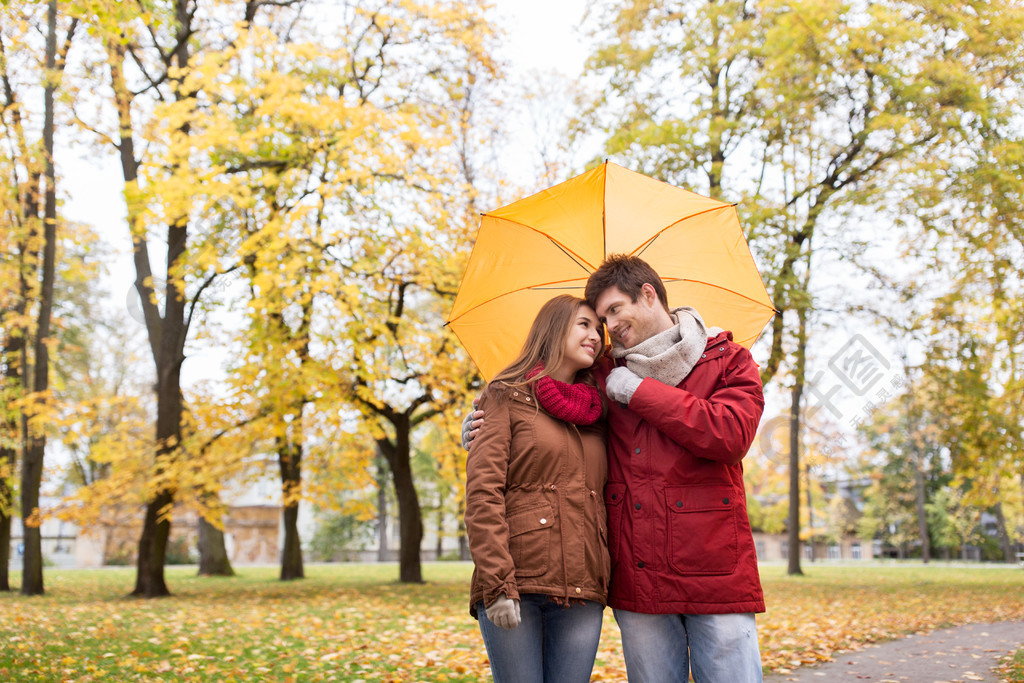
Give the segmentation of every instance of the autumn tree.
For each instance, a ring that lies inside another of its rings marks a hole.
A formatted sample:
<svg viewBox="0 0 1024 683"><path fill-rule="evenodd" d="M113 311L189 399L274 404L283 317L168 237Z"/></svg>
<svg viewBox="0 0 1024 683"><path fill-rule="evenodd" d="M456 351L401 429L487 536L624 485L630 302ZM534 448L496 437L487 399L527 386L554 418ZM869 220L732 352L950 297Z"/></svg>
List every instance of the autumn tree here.
<svg viewBox="0 0 1024 683"><path fill-rule="evenodd" d="M465 249L466 192L455 146L463 117L450 115L464 105L474 79L488 76L487 26L477 5L369 2L335 9L330 27L297 16L284 39L272 25L251 24L239 28L229 47L196 58L187 85L198 96L163 106L164 120L188 127L189 134L178 138L177 156L194 160L153 185L164 193L184 190L201 222L186 260L213 275L230 271L242 278L239 299L245 302L240 361L232 367L230 383L237 401L254 411L244 426L262 449L275 454L281 477L285 520L284 580L303 576L297 517L303 493L303 463L318 441L310 429L320 411L337 411L340 403L373 412L365 429L386 456L398 495L403 536L403 580L419 581L419 536L412 532L421 522L409 462L412 432L422 421L438 417L452 390L471 374L442 324L442 297L454 292L455 275L449 255Z"/></svg>
<svg viewBox="0 0 1024 683"><path fill-rule="evenodd" d="M966 486L964 491L968 502L990 511L996 519L1000 547L1007 562L1013 562L1015 541L1007 522L1006 502L1020 500L1013 492L1021 490L1019 475L1021 471L1020 440L1021 436L1020 381L1016 363L1024 341L1018 325L985 325L984 304L976 301L977 309L959 314L946 310L942 315L943 332L936 334L936 340L945 339L949 345L934 343L925 370L935 381L929 396L939 406L934 428L948 447L953 471ZM994 344L983 332L986 326L998 339Z"/></svg>
<svg viewBox="0 0 1024 683"><path fill-rule="evenodd" d="M1024 387L1024 229L1024 141L1018 116L995 108L988 113L992 133L959 156L937 158L928 172L919 174L915 187L905 196L905 204L917 220L912 224L919 228L910 247L942 283L929 311L930 333L922 372L934 382L931 396L941 408L936 427L949 445L953 470L964 485L965 503L987 509L996 517L1004 559L1012 561L1015 530L1010 518L1019 518L1024 458L1019 445L1024 437L1024 415L1021 398ZM1019 98L1023 91L1019 82L1011 79Z"/></svg>
<svg viewBox="0 0 1024 683"><path fill-rule="evenodd" d="M945 559L949 559L953 550L960 548L960 559L970 559L967 553L969 545L980 545L982 541L980 529L980 509L966 502L963 487L947 486L938 490L926 507L929 529L935 545L942 553Z"/></svg>
<svg viewBox="0 0 1024 683"><path fill-rule="evenodd" d="M193 329L201 296L209 284L206 273L192 267L186 258L197 229L193 222L195 208L188 194L167 190L169 182L190 165L190 159L179 155L192 131L187 117L160 128L153 117L156 106L190 107L201 95L190 82L198 54L215 53L230 44L236 21L252 21L264 11L296 2L259 1L240 2L179 0L163 5L138 5L114 2L82 3L78 7L100 47L100 57L82 67L85 73L107 76L99 91L112 93L109 106L117 125L110 131L102 115L89 117L79 109L79 122L116 151L121 163L127 209L128 232L132 240L137 288L156 372L155 450L142 532L139 541L135 594L149 598L168 594L163 568L171 521L170 514L178 486L172 474L187 458L181 448L186 410L181 383L186 344ZM163 264L154 272L153 255L162 257Z"/></svg>
<svg viewBox="0 0 1024 683"><path fill-rule="evenodd" d="M57 0L51 0L44 6L28 3L5 7L4 35L0 35L0 79L4 89L3 124L9 155L4 164L17 197L6 212L17 262L18 291L10 300L14 307L4 316L5 388L21 399L18 416L8 412L4 420L9 429L20 418L21 463L20 504L24 533L24 552L21 593L38 595L44 592L39 510L39 494L46 448L45 418L50 406L50 345L58 235L57 178L55 159L56 96L78 22L59 16ZM5 440L0 451L0 474L0 541L10 545L10 482L16 449L12 442ZM42 103L37 112L41 120L31 122L28 98L41 88ZM44 36L42 49L30 44L35 30ZM3 583L7 583L8 550L3 551ZM20 83L13 70L26 70L32 76ZM24 54L11 55L11 48L26 48ZM39 130L39 139L33 139L33 130ZM26 315L35 315L31 324Z"/></svg>
<svg viewBox="0 0 1024 683"><path fill-rule="evenodd" d="M901 519L899 542L903 544L912 539L920 544L921 560L926 563L931 559L931 534L927 509L937 492L949 483L950 477L947 470L948 453L936 423L941 419L935 404L927 400L928 387L910 385L902 395L896 397L875 412L872 421L862 426L861 432L866 438L871 460L867 468L879 475L872 494L885 502L875 501L877 509L900 510L906 519Z"/></svg>

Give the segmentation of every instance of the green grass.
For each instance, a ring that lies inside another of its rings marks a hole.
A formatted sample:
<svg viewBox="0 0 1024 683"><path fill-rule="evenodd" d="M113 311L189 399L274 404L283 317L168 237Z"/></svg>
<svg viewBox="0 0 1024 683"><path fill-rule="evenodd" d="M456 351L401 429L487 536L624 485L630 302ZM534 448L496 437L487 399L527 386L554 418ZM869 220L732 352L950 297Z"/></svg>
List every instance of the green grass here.
<svg viewBox="0 0 1024 683"><path fill-rule="evenodd" d="M1024 682L1024 646L1022 648L1004 658L997 670L1001 680L1005 683L1019 683Z"/></svg>
<svg viewBox="0 0 1024 683"><path fill-rule="evenodd" d="M235 578L197 578L194 568L170 568L166 574L174 597L149 601L127 597L134 584L134 569L47 570L45 597L25 597L15 592L0 595L0 681L256 681L470 681L490 679L486 657L475 621L468 614L468 585L472 567L466 563L427 563L424 585L399 585L396 565L309 565L304 581L277 582L277 568L242 568ZM768 612L757 617L765 670L782 671L807 663L829 659L836 652L915 632L970 622L1024 619L1024 571L1017 569L806 564L804 577L786 577L784 566L762 566ZM594 680L624 680L618 632L608 611Z"/></svg>

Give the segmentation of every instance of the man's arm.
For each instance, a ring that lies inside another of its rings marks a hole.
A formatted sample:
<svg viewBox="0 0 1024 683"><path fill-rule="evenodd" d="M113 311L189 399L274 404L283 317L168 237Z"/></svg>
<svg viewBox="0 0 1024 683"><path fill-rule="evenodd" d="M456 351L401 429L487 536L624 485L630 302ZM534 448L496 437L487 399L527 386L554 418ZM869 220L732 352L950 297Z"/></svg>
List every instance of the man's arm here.
<svg viewBox="0 0 1024 683"><path fill-rule="evenodd" d="M695 456L730 464L739 462L746 454L755 436L764 406L764 401L758 368L748 350L739 346L737 351L725 361L730 367L707 399L699 398L687 390L669 386L650 378L644 379L634 391L628 408L635 412Z"/></svg>

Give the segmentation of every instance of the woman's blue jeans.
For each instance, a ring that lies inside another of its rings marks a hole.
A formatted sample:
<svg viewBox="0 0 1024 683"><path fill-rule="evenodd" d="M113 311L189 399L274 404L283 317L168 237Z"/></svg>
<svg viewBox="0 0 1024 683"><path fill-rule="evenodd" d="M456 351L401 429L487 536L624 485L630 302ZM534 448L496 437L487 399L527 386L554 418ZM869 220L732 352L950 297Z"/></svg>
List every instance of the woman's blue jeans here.
<svg viewBox="0 0 1024 683"><path fill-rule="evenodd" d="M514 629L506 630L489 621L482 601L477 606L480 626L495 683L586 683L590 678L594 665L601 632L604 607L600 603L588 601L565 608L554 602L549 596L537 594L520 595L521 623Z"/></svg>

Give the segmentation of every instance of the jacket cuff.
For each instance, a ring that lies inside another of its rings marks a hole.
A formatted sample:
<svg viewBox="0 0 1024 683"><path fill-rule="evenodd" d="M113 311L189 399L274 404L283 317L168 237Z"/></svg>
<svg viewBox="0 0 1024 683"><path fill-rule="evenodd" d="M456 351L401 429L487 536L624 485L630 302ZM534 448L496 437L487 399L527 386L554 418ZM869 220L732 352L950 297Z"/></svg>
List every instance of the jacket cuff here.
<svg viewBox="0 0 1024 683"><path fill-rule="evenodd" d="M483 596L484 606L489 607L495 602L500 595L504 593L508 599L519 599L518 589L515 580L509 579L504 583L496 586L485 591Z"/></svg>

